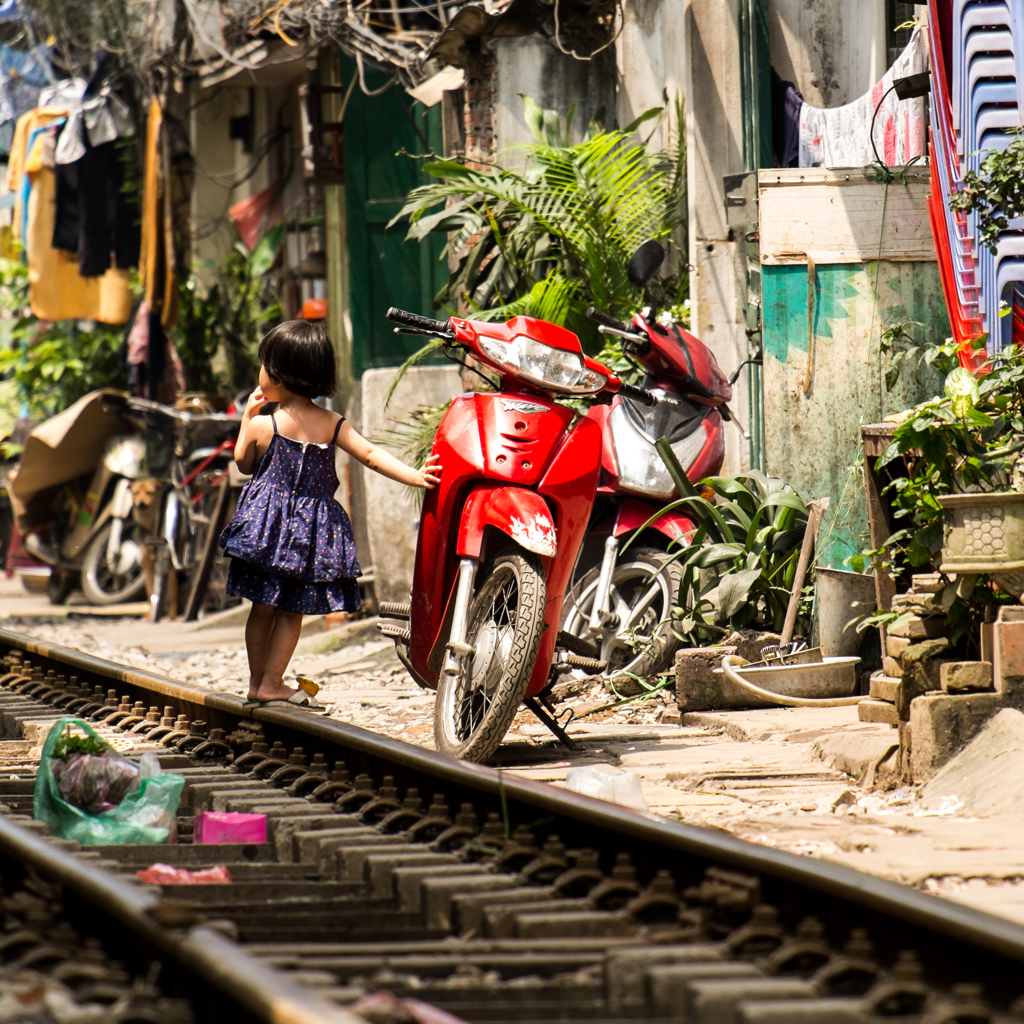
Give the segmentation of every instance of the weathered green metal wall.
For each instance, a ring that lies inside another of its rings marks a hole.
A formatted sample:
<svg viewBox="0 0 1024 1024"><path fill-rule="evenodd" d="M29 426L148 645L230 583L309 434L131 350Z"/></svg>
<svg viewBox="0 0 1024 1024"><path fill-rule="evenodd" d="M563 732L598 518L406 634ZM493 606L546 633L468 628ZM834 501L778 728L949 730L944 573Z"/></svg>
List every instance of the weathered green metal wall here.
<svg viewBox="0 0 1024 1024"><path fill-rule="evenodd" d="M950 331L936 262L882 261L817 265L814 278L813 353L809 390L804 394L808 355L808 269L806 264L762 266L765 438L767 471L793 485L805 498L830 497L831 503L820 538L819 565L845 569L851 555L869 547L866 504L863 483L860 426L875 423L938 393L939 379L928 371L918 380L905 372L891 393L883 380L890 358L880 355L880 335L896 321L916 320L928 328L910 327L915 337L942 341Z"/></svg>

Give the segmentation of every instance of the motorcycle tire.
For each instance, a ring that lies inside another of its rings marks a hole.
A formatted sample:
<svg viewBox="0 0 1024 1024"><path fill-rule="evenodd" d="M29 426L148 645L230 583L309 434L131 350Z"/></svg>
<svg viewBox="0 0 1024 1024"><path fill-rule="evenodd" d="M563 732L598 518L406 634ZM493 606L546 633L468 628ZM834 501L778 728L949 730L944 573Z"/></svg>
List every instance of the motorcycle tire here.
<svg viewBox="0 0 1024 1024"><path fill-rule="evenodd" d="M643 678L653 676L668 668L680 644L671 627L670 608L677 603L681 576L678 560L668 564L671 556L654 548L629 549L615 565L612 578L611 609L619 615L618 637L622 638L626 628L638 632L642 644L634 650L623 639L606 647L600 634L595 637L587 632L595 592L601 567L594 567L573 585L565 599L561 629L574 636L589 639L602 648L602 659L607 658L608 663L603 675L614 683L617 675L627 680L631 674ZM656 578L659 584L659 593L643 613L638 623L631 623L630 615Z"/></svg>
<svg viewBox="0 0 1024 1024"><path fill-rule="evenodd" d="M141 529L131 521L125 523L122 538L122 552L130 542L136 550L127 552L131 564L111 568L107 562L107 545L112 523L108 521L90 543L85 552L81 572L81 588L88 601L94 605L108 605L138 600L145 593L145 581L142 559L142 546L137 539Z"/></svg>
<svg viewBox="0 0 1024 1024"><path fill-rule="evenodd" d="M543 630L546 604L546 583L538 557L523 550L498 556L478 589L468 613L466 643L475 649L473 656L464 658L459 676L441 674L434 714L435 746L440 752L482 764L495 754L521 705L532 675Z"/></svg>

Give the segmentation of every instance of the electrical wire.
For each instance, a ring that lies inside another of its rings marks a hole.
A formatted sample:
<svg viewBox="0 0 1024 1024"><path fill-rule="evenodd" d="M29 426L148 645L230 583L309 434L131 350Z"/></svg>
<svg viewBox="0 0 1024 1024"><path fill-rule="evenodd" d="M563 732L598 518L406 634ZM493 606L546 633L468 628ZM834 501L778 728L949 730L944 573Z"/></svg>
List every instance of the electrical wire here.
<svg viewBox="0 0 1024 1024"><path fill-rule="evenodd" d="M363 58L361 53L357 50L355 54L355 58L357 66L358 78L361 91L368 97L374 97L382 94L389 90L399 77L397 71L389 78L383 86L375 90L370 90L365 83Z"/></svg>
<svg viewBox="0 0 1024 1024"><path fill-rule="evenodd" d="M559 0L554 0L554 39L556 46L563 54L571 56L575 59L582 61L590 61L598 54L614 44L623 30L624 26L624 14L622 7L621 0L617 0L617 8L619 15L619 29L607 42L587 56L581 56L573 50L566 50L562 44L559 37L560 30L559 23Z"/></svg>

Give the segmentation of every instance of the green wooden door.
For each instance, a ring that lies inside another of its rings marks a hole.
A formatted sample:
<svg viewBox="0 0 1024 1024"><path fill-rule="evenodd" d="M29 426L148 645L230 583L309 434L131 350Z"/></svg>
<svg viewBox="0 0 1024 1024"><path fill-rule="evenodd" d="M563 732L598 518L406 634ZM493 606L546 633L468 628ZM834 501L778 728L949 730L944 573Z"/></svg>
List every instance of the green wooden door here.
<svg viewBox="0 0 1024 1024"><path fill-rule="evenodd" d="M400 224L386 231L387 223L398 213L408 192L428 179L419 172L420 162L405 155L442 151L440 105L426 109L397 85L377 97L368 97L356 86L345 114L346 187L352 331L353 373L358 379L367 368L395 366L420 347L426 339L393 334L393 326L383 317L389 305L430 316L432 299L448 278L447 264L439 259L444 236L433 236L424 243L404 241L406 227ZM371 90L383 86L385 76L366 68L366 86ZM343 80L347 83L356 70L353 60L344 60Z"/></svg>

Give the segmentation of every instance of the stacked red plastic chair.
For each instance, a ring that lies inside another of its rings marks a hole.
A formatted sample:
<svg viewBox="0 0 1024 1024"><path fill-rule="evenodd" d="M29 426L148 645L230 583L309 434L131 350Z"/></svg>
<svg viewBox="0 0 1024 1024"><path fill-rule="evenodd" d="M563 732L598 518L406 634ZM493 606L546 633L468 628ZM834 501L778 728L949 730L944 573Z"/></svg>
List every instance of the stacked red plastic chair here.
<svg viewBox="0 0 1024 1024"><path fill-rule="evenodd" d="M972 351L975 340L985 334L988 354L1016 341L1020 334L1016 321L1024 322L1024 307L1017 314L1017 305L1024 302L1024 289L1015 287L1024 280L1024 217L1010 222L1000 235L995 253L978 244L976 214L965 215L949 210L950 195L961 188L964 173L978 170L988 153L1005 148L1022 125L1024 109L1024 0L929 0L929 39L931 55L931 140L929 149L932 190L929 211L953 338L960 344L964 365L984 363L984 353Z"/></svg>

